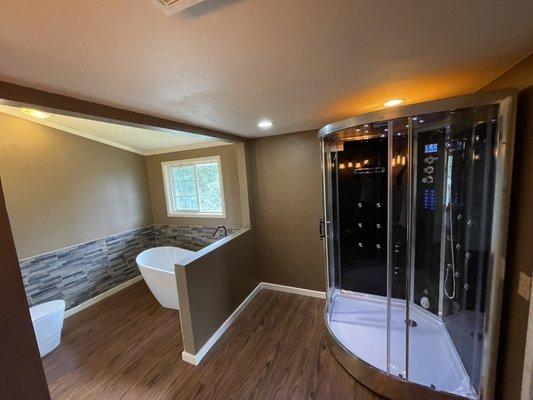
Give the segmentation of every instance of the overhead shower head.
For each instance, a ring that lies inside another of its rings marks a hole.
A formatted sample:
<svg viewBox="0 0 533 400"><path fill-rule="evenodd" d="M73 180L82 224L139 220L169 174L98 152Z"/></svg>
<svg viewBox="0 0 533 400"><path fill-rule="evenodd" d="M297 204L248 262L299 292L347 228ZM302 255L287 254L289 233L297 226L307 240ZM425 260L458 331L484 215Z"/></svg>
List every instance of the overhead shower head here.
<svg viewBox="0 0 533 400"><path fill-rule="evenodd" d="M453 153L457 151L461 151L464 149L465 141L462 139L449 139L444 142L444 146L446 151L449 153Z"/></svg>

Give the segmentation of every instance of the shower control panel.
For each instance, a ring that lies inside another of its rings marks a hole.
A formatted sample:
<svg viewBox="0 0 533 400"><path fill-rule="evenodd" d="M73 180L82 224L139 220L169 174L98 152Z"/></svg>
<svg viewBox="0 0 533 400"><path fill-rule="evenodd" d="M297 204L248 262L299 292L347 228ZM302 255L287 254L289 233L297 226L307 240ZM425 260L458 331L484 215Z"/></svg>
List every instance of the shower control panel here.
<svg viewBox="0 0 533 400"><path fill-rule="evenodd" d="M429 154L423 158L423 166L422 171L423 175L421 179L422 183L427 184L433 184L434 180L433 174L435 170L433 164L439 160L438 155ZM424 154L433 153L438 154L439 148L438 143L430 143L424 145Z"/></svg>
<svg viewBox="0 0 533 400"><path fill-rule="evenodd" d="M421 165L421 170L419 174L421 183L423 184L423 202L424 210L429 211L435 211L436 197L435 190L433 187L435 180L434 174L436 165L439 159L439 143L432 142L424 144L423 157Z"/></svg>
<svg viewBox="0 0 533 400"><path fill-rule="evenodd" d="M425 164L433 164L437 159L438 161L438 157L435 157L430 155L430 156L424 158L424 160L423 160Z"/></svg>
<svg viewBox="0 0 533 400"><path fill-rule="evenodd" d="M415 286L419 289L414 295L416 303L432 312L436 312L435 308L438 304L438 287L428 284L428 282L438 282L439 277L440 241L442 217L443 176L445 155L444 150L445 131L441 129L429 129L415 132L417 140L416 154L417 164L415 173L416 187L415 191L416 211L415 215L417 238L415 249L415 270L425 272L419 276L426 276L431 279L416 282Z"/></svg>
<svg viewBox="0 0 533 400"><path fill-rule="evenodd" d="M435 190L431 189L424 189L423 192L423 201L424 209L428 211L435 211Z"/></svg>

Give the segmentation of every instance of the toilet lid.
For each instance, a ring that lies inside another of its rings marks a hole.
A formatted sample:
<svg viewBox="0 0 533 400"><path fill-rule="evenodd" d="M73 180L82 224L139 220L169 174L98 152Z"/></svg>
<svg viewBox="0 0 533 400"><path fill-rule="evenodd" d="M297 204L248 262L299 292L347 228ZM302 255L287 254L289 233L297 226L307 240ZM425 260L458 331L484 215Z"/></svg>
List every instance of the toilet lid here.
<svg viewBox="0 0 533 400"><path fill-rule="evenodd" d="M65 302L62 300L54 300L49 302L48 302L37 305L30 308L31 320L35 321L51 313L56 312L60 310L64 310L65 306Z"/></svg>

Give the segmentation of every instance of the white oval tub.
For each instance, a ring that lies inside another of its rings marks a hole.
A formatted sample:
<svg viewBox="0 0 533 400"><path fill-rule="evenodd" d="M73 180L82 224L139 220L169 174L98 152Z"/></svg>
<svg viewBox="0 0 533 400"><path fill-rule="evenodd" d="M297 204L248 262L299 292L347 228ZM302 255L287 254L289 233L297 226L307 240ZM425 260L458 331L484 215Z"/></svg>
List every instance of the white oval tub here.
<svg viewBox="0 0 533 400"><path fill-rule="evenodd" d="M179 261L195 253L195 252L176 247L156 247L144 251L136 257L136 262L139 268L143 278L155 297L163 307L179 310L179 306L177 286L175 274L175 264Z"/></svg>

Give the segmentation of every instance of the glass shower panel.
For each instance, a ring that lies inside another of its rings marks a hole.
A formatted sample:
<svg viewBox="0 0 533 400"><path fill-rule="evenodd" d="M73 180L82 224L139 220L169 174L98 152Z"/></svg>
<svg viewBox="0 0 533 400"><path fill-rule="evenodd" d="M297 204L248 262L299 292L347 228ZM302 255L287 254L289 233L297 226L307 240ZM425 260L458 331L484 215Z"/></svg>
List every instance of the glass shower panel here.
<svg viewBox="0 0 533 400"><path fill-rule="evenodd" d="M495 160L495 150L498 120L498 106L488 106L471 109L458 110L451 114L450 134L445 143L447 160L446 213L445 224L446 242L443 284L442 311L443 320L473 386L478 392L480 375L484 326L485 301L487 285L492 218Z"/></svg>
<svg viewBox="0 0 533 400"><path fill-rule="evenodd" d="M340 290L340 278L338 258L338 237L337 230L338 222L337 213L338 209L337 202L337 145L328 141L324 141L322 145L324 178L324 192L325 216L324 220L319 221L319 227L320 235L325 244L325 258L326 268L328 311L332 307L334 296L339 294Z"/></svg>
<svg viewBox="0 0 533 400"><path fill-rule="evenodd" d="M332 185L338 196L332 195L332 206L333 229L337 229L338 242L333 244L336 255L333 263L340 267L332 274L339 285L338 295L333 295L332 301L330 323L348 350L358 357L387 371L387 254L388 250L387 239L388 154L387 143L388 122L379 122L371 124L359 126L342 131L331 148L337 151L330 151L332 171Z"/></svg>
<svg viewBox="0 0 533 400"><path fill-rule="evenodd" d="M495 157L494 152L497 128L498 107L494 105L417 116L413 117L414 153L415 157L413 175L414 204L412 209L414 222L413 247L412 305L409 311L412 319L419 322L416 328L409 329L409 378L415 382L474 399L479 388L479 378L482 352L484 309L488 271ZM432 374L427 368L428 363L437 368L448 368L448 374Z"/></svg>
<svg viewBox="0 0 533 400"><path fill-rule="evenodd" d="M409 174L409 138L409 121L406 117L389 122L388 130L391 134L388 139L389 147L389 185L390 189L388 231L390 247L388 257L388 339L389 373L407 380L408 374L408 364L406 347L408 343L407 338L410 318L408 304L408 264L409 188L410 179Z"/></svg>
<svg viewBox="0 0 533 400"><path fill-rule="evenodd" d="M413 147L414 166L413 171L413 197L412 214L413 218L412 247L412 301L409 312L416 325L409 329L409 380L444 391L464 395L470 395L474 392L461 361L450 339L442 319L443 301L446 275L450 281L454 273L447 265L446 259L447 243L447 205L450 199L449 159L446 144L452 140L454 128L451 122L452 112L440 112L412 117Z"/></svg>

